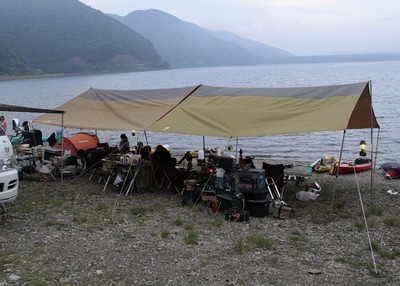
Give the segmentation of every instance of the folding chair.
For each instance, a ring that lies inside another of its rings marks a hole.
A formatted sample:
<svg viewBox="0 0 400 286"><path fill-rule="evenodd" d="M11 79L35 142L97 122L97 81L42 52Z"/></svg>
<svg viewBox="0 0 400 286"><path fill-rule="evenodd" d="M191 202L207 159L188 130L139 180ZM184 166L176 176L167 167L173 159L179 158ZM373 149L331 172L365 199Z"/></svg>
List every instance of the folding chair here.
<svg viewBox="0 0 400 286"><path fill-rule="evenodd" d="M221 201L218 200L216 193L214 190L203 190L201 194L201 198L206 209L206 214L210 216L216 216L218 213L219 209L221 205Z"/></svg>
<svg viewBox="0 0 400 286"><path fill-rule="evenodd" d="M160 189L161 189L164 183L165 177L164 171L163 170L163 166L159 163L158 159L157 161L154 157L151 157L152 174L154 178L154 181L159 190Z"/></svg>
<svg viewBox="0 0 400 286"><path fill-rule="evenodd" d="M165 177L161 180L168 182L167 189L168 190L172 188L173 188L180 194L182 194L183 190L183 181L184 181L179 172L174 166L170 166L163 168L164 176Z"/></svg>
<svg viewBox="0 0 400 286"><path fill-rule="evenodd" d="M274 184L280 192L280 196L284 198L284 189L285 179L284 172L285 166L282 164L276 164L274 165L263 162L263 168L265 171L265 177L268 178L272 178L274 183ZM267 180L266 183L268 184Z"/></svg>

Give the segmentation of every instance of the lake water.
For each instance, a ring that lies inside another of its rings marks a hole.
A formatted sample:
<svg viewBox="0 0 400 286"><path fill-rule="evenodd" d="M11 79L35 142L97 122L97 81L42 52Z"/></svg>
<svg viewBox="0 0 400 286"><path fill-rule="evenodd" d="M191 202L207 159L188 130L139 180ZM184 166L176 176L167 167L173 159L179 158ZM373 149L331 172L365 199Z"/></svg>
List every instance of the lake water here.
<svg viewBox="0 0 400 286"><path fill-rule="evenodd" d="M199 84L236 87L289 87L340 84L371 81L373 106L381 128L379 134L377 162L382 163L388 161L396 161L400 156L400 127L397 123L400 106L398 98L400 83L400 62L393 61L389 62L341 63L254 66L183 69L161 71L61 77L0 81L0 103L53 109L92 87L104 89L146 89L190 86ZM225 149L229 144L243 149L245 155L263 159L303 161L311 162L323 156L339 156L343 136L342 132L326 132L243 138L229 138L205 137L205 147ZM148 142L152 147L161 144L169 145L174 153L183 153L188 150L197 150L203 148L203 138L199 136L157 133L148 132L146 138L143 132L137 132L136 137L129 137L131 145L139 141ZM361 130L347 130L344 145L343 160L354 160L358 155L358 142L364 138L369 144L371 133L370 128ZM97 131L101 141L116 145L121 132L132 133L126 130ZM22 121L34 119L38 114L3 112L11 130L11 118L18 118ZM47 135L57 130L56 126L36 126ZM378 133L375 129L373 134L375 143ZM67 130L66 133L73 134L77 130ZM325 120L335 120L335 118L328 118Z"/></svg>

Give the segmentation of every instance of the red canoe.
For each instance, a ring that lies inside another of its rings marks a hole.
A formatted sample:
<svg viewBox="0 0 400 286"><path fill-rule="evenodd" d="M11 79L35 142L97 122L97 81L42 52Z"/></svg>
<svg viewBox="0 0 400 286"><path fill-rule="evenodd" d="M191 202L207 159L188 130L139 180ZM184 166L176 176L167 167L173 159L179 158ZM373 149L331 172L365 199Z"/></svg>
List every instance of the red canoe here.
<svg viewBox="0 0 400 286"><path fill-rule="evenodd" d="M351 162L345 163L340 163L339 174L344 174L348 173L361 172L365 171L370 170L372 165L371 161L366 161L368 162L360 163ZM338 168L338 164L335 164L334 169L333 167L333 172L330 173L332 174L336 174L336 169Z"/></svg>

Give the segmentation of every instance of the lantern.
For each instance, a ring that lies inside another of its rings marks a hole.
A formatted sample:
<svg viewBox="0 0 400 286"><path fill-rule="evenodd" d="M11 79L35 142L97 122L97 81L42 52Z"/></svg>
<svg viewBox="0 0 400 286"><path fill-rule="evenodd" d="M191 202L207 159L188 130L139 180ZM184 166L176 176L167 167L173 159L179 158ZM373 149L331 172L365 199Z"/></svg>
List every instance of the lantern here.
<svg viewBox="0 0 400 286"><path fill-rule="evenodd" d="M367 156L366 155L366 142L363 140L361 140L359 144L360 148L360 152L359 155L363 157Z"/></svg>

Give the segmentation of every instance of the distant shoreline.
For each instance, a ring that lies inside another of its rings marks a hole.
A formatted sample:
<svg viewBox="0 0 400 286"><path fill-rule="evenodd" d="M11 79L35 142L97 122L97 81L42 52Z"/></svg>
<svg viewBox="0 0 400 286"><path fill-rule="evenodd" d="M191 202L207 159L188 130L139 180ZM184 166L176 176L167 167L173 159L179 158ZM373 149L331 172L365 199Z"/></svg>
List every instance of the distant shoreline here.
<svg viewBox="0 0 400 286"><path fill-rule="evenodd" d="M336 55L334 56L298 56L294 57L287 61L283 60L275 62L259 64L260 65L243 65L246 66L278 65L280 65L314 64L331 63L365 62L400 61L400 56L396 55ZM19 75L9 76L0 76L0 81L8 81L26 79L46 78L57 77L79 76L86 75L112 74L119 73L139 72L148 71L158 71L157 70L153 70L111 71L96 72L68 73L59 73L53 74L49 73L43 74ZM197 66L199 67L192 66L194 67L189 67L169 68L172 69L180 69L205 68L205 66ZM219 66L207 66L208 68L217 67L221 67Z"/></svg>
<svg viewBox="0 0 400 286"><path fill-rule="evenodd" d="M31 79L44 78L59 77L68 76L71 74L43 74L37 75L31 74L33 75L24 75L6 76L0 76L0 81L8 81L26 79Z"/></svg>

